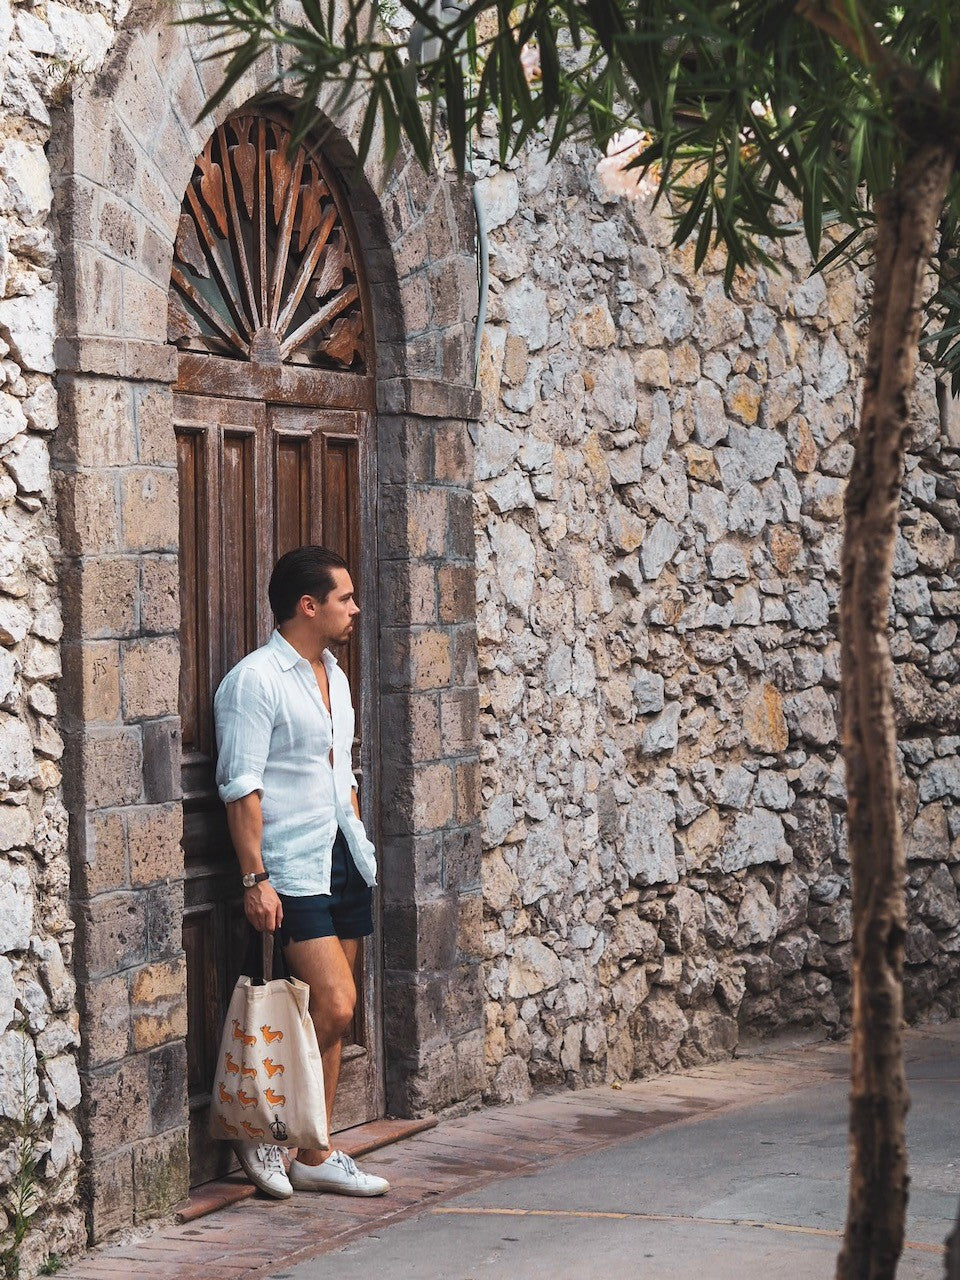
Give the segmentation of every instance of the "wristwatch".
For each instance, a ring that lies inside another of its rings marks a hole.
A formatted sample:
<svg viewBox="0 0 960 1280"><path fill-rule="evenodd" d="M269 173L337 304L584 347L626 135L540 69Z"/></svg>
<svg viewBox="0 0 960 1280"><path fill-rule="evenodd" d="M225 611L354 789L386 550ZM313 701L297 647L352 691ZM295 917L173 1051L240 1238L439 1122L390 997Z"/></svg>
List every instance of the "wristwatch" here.
<svg viewBox="0 0 960 1280"><path fill-rule="evenodd" d="M254 885L268 879L269 873L265 870L258 873L247 873L242 876L242 884L245 889L254 887Z"/></svg>

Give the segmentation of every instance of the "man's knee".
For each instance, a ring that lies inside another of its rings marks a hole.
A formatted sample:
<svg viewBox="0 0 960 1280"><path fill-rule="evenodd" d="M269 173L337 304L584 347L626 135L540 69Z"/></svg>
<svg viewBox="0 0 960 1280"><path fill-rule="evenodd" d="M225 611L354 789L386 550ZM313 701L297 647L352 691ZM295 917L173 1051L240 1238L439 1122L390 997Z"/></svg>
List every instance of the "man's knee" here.
<svg viewBox="0 0 960 1280"><path fill-rule="evenodd" d="M310 1009L315 1023L319 1024L328 1037L337 1038L345 1032L353 1019L357 994L353 990L332 992L326 999Z"/></svg>

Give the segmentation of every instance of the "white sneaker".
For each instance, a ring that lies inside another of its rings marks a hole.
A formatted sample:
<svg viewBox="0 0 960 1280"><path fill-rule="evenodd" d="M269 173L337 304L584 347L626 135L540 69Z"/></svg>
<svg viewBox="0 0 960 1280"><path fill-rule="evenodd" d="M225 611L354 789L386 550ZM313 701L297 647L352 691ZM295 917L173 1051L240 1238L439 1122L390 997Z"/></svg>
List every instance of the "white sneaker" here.
<svg viewBox="0 0 960 1280"><path fill-rule="evenodd" d="M291 1162L289 1173L290 1183L295 1190L332 1192L351 1196L370 1197L382 1195L389 1190L389 1183L383 1178L365 1173L359 1169L351 1157L340 1151L335 1151L319 1166L305 1165L295 1159Z"/></svg>
<svg viewBox="0 0 960 1280"><path fill-rule="evenodd" d="M280 1147L252 1142L234 1142L233 1147L244 1171L257 1188L269 1195L278 1198L290 1198L293 1193L293 1188L285 1170Z"/></svg>

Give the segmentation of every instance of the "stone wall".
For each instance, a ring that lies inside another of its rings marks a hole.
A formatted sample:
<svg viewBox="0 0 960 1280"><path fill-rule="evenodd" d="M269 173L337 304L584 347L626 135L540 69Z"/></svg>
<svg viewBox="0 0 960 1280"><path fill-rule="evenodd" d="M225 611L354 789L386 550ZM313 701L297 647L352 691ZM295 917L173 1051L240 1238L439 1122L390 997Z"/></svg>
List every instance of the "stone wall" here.
<svg viewBox="0 0 960 1280"><path fill-rule="evenodd" d="M842 818L844 794L836 726L838 568L843 485L850 460L865 281L850 270L814 277L800 237L782 250L783 272L758 271L725 298L717 255L695 275L691 247L672 251L667 217L640 203L605 195L590 157L567 150L552 166L537 146L517 166L499 168L489 145L476 164L492 239L492 283L480 378L486 405L476 464L486 955L488 1097L523 1097L534 1086L613 1080L728 1053L742 1036L797 1024L835 1031L848 1019L849 879ZM957 518L953 505L960 435L941 419L929 370L922 379L904 494L894 618L910 861L909 1011L943 1017L958 1009L960 766L957 750Z"/></svg>
<svg viewBox="0 0 960 1280"><path fill-rule="evenodd" d="M112 37L113 7L9 4L0 5L0 455L0 896L0 1248L11 1245L12 1185L21 1165L16 1132L29 1129L38 1161L31 1201L30 1230L20 1252L23 1274L30 1274L49 1254L63 1254L79 1246L86 1236L79 1188L81 1091L77 1065L79 1025L72 969L74 927L70 911L66 813L61 796L61 740L58 695L62 627L58 583L58 538L49 444L58 422L54 384L55 242L50 220L52 193L47 149L52 117L75 72L100 62Z"/></svg>

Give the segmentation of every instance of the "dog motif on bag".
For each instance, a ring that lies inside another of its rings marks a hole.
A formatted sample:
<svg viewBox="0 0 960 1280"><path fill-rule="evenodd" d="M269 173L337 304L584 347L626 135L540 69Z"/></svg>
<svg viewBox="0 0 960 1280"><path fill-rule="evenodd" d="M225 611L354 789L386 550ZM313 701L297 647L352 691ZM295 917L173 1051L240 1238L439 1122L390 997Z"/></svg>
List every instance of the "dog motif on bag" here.
<svg viewBox="0 0 960 1280"><path fill-rule="evenodd" d="M244 1058L238 1063L229 1051L225 1055L225 1072L240 1077L234 1093L230 1093L223 1082L218 1082L218 1095L220 1102L232 1104L237 1101L243 1109L255 1106L258 1100L257 1096L245 1093L242 1082L245 1078L258 1079L258 1069ZM245 1033L238 1019L234 1018L232 1022L232 1040L243 1045L244 1050L257 1045L257 1036ZM269 1079L284 1075L285 1069L284 1064L268 1057L260 1061ZM286 1095L268 1086L263 1095L267 1103L274 1108L286 1106ZM282 1043L284 1036L283 1030L274 1030L268 1023L259 1028L266 1044ZM287 1135L286 1126L276 1114L270 1126L276 1140L283 1141ZM236 1136L239 1132L236 1126L231 1124L223 1114L218 1112L218 1118L224 1130L232 1136ZM241 1126L251 1138L263 1136L264 1131L242 1120Z"/></svg>

